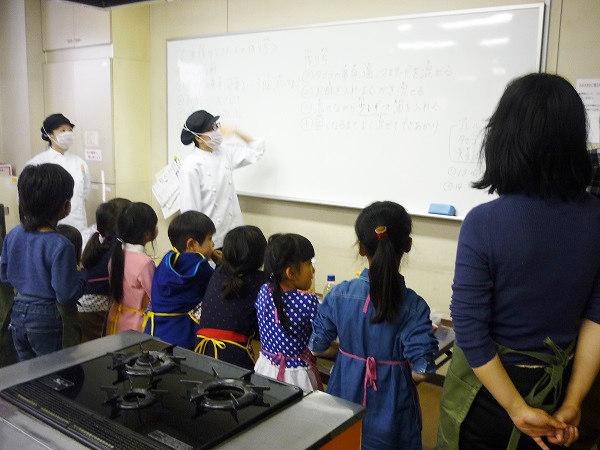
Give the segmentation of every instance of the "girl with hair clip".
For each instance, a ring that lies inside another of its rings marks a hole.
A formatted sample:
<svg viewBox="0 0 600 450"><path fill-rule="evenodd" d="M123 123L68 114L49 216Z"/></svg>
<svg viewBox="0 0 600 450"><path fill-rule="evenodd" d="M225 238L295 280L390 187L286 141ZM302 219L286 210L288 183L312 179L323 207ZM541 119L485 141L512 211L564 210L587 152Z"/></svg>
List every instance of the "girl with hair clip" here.
<svg viewBox="0 0 600 450"><path fill-rule="evenodd" d="M221 266L217 268L208 285L202 305L202 313L198 335L201 340L197 348L197 352L252 370L255 363L251 342L258 329L256 313L254 306L260 288L267 280L265 273L259 269L263 264L267 242L261 230L254 226L240 226L228 232L224 239L223 255Z"/></svg>
<svg viewBox="0 0 600 450"><path fill-rule="evenodd" d="M262 286L255 303L262 349L255 366L255 373L298 386L306 392L323 389L314 358L306 346L312 330L312 320L316 313L318 302L316 295L306 292L311 288L314 271L312 260L315 254L313 246L308 239L297 234L276 234L269 239L265 255L265 272L270 274L270 281Z"/></svg>
<svg viewBox="0 0 600 450"><path fill-rule="evenodd" d="M96 231L89 239L83 252L81 263L85 271L86 278L88 283L85 293L78 303L78 312L82 327L82 342L86 342L103 336L106 325L107 315L111 305L108 264L112 253L117 242L116 227L118 217L122 210L132 202L123 198L115 198L98 206L96 210Z"/></svg>
<svg viewBox="0 0 600 450"><path fill-rule="evenodd" d="M429 315L429 308L424 299L407 287L399 269L403 256L410 251L412 244L411 232L412 226L411 217L401 205L388 201L373 203L361 212L355 224L359 255L367 257L369 269L364 269L358 278L335 286L326 296L313 322L313 331L308 347L316 354L333 354L336 348L329 345L339 336L339 352L326 392L367 407L362 429L362 449L421 449L421 414L418 396L414 382L423 380L426 374L435 372L434 356L438 345Z"/></svg>
<svg viewBox="0 0 600 450"><path fill-rule="evenodd" d="M146 253L145 246L148 242L152 242L158 235L157 216L152 207L145 203L135 201L125 208L118 217L117 224L117 243L114 247L109 264L110 293L114 301L109 311L107 330L108 335L131 329L142 332L145 316L145 311L151 299L152 280L155 270L155 265L153 261Z"/></svg>

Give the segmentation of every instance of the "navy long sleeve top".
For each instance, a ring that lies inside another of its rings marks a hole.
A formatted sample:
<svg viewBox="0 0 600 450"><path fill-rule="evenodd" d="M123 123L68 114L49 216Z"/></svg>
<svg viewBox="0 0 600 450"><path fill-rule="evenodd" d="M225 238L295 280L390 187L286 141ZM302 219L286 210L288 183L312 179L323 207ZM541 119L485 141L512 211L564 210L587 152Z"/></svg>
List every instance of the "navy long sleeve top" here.
<svg viewBox="0 0 600 450"><path fill-rule="evenodd" d="M600 324L600 200L586 193L577 202L554 202L521 195L506 195L474 208L466 217L461 228L457 252L451 308L457 342L472 367L479 367L491 360L496 353L495 342L513 349L551 353L542 343L547 336L563 348L576 339L581 319L586 318ZM539 364L539 361L515 354L501 356L504 364Z"/></svg>
<svg viewBox="0 0 600 450"><path fill-rule="evenodd" d="M66 305L75 303L82 295L86 285L83 274L78 271L75 250L71 242L64 236L56 232L26 232L21 224L10 231L3 243L2 252L0 259L0 280L11 284L17 292L15 299L35 303L44 304L57 302Z"/></svg>

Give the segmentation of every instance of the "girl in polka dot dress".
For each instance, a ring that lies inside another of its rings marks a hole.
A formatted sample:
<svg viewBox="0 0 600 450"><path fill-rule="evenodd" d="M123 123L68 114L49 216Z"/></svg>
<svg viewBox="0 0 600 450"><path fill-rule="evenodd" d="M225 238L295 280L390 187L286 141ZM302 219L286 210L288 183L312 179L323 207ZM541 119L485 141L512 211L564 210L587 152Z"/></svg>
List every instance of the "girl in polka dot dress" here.
<svg viewBox="0 0 600 450"><path fill-rule="evenodd" d="M306 292L311 287L314 271L311 260L314 256L314 249L308 238L295 234L278 234L270 237L265 256L265 272L270 275L270 281L261 287L255 304L261 340L261 351L255 367L255 373L295 385L307 392L323 389L314 359L307 346L312 330L312 321L317 311L318 301L316 295Z"/></svg>

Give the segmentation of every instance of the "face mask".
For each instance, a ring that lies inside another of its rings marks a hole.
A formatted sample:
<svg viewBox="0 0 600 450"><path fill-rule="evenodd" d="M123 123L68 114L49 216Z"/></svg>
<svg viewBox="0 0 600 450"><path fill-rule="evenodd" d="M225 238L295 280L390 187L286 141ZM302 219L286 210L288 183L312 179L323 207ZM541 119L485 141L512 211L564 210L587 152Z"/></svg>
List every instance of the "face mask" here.
<svg viewBox="0 0 600 450"><path fill-rule="evenodd" d="M74 140L74 133L71 131L66 131L60 133L56 135L54 139L52 139L55 144L61 148L66 150L70 147Z"/></svg>
<svg viewBox="0 0 600 450"><path fill-rule="evenodd" d="M215 130L217 131L212 131L204 133L206 135L211 139L209 141L205 141L201 136L199 136L205 143L208 147L214 150L218 148L221 144L223 141L223 136L220 130Z"/></svg>

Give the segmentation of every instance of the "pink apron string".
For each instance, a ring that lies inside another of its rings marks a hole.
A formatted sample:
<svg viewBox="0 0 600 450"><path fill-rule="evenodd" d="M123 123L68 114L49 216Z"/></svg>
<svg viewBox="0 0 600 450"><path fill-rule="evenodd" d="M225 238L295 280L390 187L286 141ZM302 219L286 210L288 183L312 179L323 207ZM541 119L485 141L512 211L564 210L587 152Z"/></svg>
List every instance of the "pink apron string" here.
<svg viewBox="0 0 600 450"><path fill-rule="evenodd" d="M368 309L369 303L370 305L370 294L369 294L366 299L363 308L363 314L366 314Z"/></svg>

